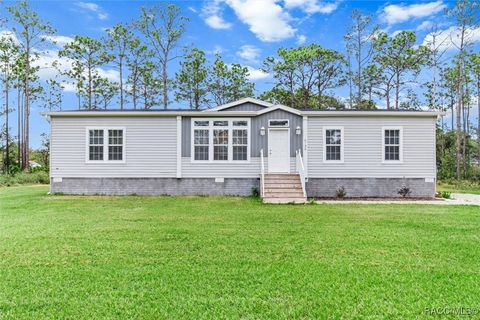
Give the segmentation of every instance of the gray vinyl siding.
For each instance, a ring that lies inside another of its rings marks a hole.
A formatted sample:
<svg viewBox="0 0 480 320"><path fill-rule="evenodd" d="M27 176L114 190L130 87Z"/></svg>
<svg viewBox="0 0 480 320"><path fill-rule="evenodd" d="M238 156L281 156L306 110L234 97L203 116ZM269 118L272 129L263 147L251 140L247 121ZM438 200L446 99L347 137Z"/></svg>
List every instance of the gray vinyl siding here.
<svg viewBox="0 0 480 320"><path fill-rule="evenodd" d="M336 178L377 177L415 177L434 178L436 174L435 153L435 117L377 117L373 118L363 117L350 118L346 117L308 117L307 156L308 177L323 178L327 177ZM329 163L323 161L323 130L324 126L339 126L344 128L344 163ZM382 126L398 126L403 128L403 163L383 163Z"/></svg>
<svg viewBox="0 0 480 320"><path fill-rule="evenodd" d="M192 162L190 157L182 157L182 178L210 178L215 177L222 178L259 178L261 171L261 161L259 157L251 158L249 163L216 163L214 162L210 163ZM296 170L296 158L290 158L290 169L293 174ZM264 158L265 172L268 173L268 158Z"/></svg>
<svg viewBox="0 0 480 320"><path fill-rule="evenodd" d="M264 155L267 154L268 134L268 119L289 119L290 135L291 140L290 143L290 156L295 158L295 151L299 149L302 150L302 135L296 135L295 130L298 125L302 130L303 135L303 117L281 110L277 110L251 118L251 157L259 157L262 147L265 151ZM182 117L182 157L191 157L191 117ZM263 137L260 134L260 128L265 127L266 133Z"/></svg>
<svg viewBox="0 0 480 320"><path fill-rule="evenodd" d="M176 177L177 142L176 133L176 117L133 117L129 118L101 117L63 118L59 117L51 117L51 177ZM86 127L98 127L125 127L126 133L126 159L125 163L86 163Z"/></svg>
<svg viewBox="0 0 480 320"><path fill-rule="evenodd" d="M218 112L227 111L257 111L262 110L266 107L253 103L248 102L246 103L245 103L221 110Z"/></svg>

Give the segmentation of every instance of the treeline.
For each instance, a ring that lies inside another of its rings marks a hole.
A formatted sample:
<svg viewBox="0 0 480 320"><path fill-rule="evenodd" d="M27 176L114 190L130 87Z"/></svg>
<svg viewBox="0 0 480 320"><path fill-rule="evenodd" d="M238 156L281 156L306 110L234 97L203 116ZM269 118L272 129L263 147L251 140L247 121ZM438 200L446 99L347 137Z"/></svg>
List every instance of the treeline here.
<svg viewBox="0 0 480 320"><path fill-rule="evenodd" d="M380 107L391 109L417 109L426 108L451 112L451 121L441 120L438 141L445 144L438 151L438 163L442 177L468 178L474 175L473 164L480 159L480 119L477 124L471 122L473 104L480 105L480 53L473 51L472 32L478 28L479 8L478 1L458 0L454 6L445 12L455 25L456 35L447 39L438 27L432 27L427 40L420 46L415 31L400 31L391 35L381 31L373 22L372 17L356 10L352 12L350 25L343 39L346 48L341 52L323 47L318 43L290 48L280 48L275 56L266 58L261 69L273 78L272 89L258 93L249 78L249 69L237 63L227 64L218 53L213 61L209 61L205 52L191 45L185 45L184 35L188 26L188 20L177 6L171 4L140 8L139 16L133 21L118 24L108 29L103 37L97 39L78 35L63 46L51 67L57 70L56 75L45 81L40 81L37 62L41 48L54 44L55 31L51 24L41 20L26 0L6 7L8 14L2 25L2 30L11 30L10 36L0 36L0 68L5 120L2 135L4 154L4 171L14 161L24 169L28 168L29 124L30 107L33 102L49 110L61 110L63 90L67 87L75 89L78 109L135 109L168 108L173 100L193 109L203 109L255 95L261 99L297 108L336 109L374 109ZM9 113L17 111L18 131L14 140L9 131ZM18 158L12 159L9 144L14 142L18 148ZM334 95L340 89L347 89L349 96L341 98ZM118 80L107 76L105 70L115 70ZM446 52L446 47L456 46L455 55ZM178 70L174 75L170 70L173 63L178 63ZM420 74L428 74L426 82L421 79Z"/></svg>

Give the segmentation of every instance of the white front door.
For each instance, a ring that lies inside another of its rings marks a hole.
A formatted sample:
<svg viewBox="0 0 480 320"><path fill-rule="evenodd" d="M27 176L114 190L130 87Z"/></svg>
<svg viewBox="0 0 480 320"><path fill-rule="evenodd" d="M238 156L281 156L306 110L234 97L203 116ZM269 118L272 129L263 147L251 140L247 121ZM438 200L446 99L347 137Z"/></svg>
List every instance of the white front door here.
<svg viewBox="0 0 480 320"><path fill-rule="evenodd" d="M290 173L290 144L289 131L288 127L283 129L269 129L268 136L268 173Z"/></svg>

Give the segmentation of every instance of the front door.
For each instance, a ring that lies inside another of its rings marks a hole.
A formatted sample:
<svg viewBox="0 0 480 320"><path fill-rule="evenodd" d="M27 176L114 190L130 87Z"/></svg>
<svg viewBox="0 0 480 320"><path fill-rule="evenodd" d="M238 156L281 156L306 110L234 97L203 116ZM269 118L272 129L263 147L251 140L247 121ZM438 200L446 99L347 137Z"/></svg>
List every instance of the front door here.
<svg viewBox="0 0 480 320"><path fill-rule="evenodd" d="M289 129L287 128L277 129L269 129L268 136L268 169L269 173L290 173L290 146Z"/></svg>

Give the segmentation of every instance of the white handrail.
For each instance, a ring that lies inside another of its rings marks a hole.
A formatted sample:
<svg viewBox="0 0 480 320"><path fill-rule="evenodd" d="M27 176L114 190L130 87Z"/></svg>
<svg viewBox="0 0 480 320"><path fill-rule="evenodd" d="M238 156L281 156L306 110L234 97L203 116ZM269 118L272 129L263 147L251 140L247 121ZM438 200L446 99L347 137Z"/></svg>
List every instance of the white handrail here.
<svg viewBox="0 0 480 320"><path fill-rule="evenodd" d="M261 172L260 185L261 183L260 189L261 187L260 194L262 198L264 195L264 177L265 173L264 158L263 149L260 150L261 166Z"/></svg>
<svg viewBox="0 0 480 320"><path fill-rule="evenodd" d="M303 162L303 161L300 150L297 150L296 153L296 170L297 172L300 176L302 187L302 189L304 197L306 197L306 190L305 183L306 185L305 172L305 168Z"/></svg>

